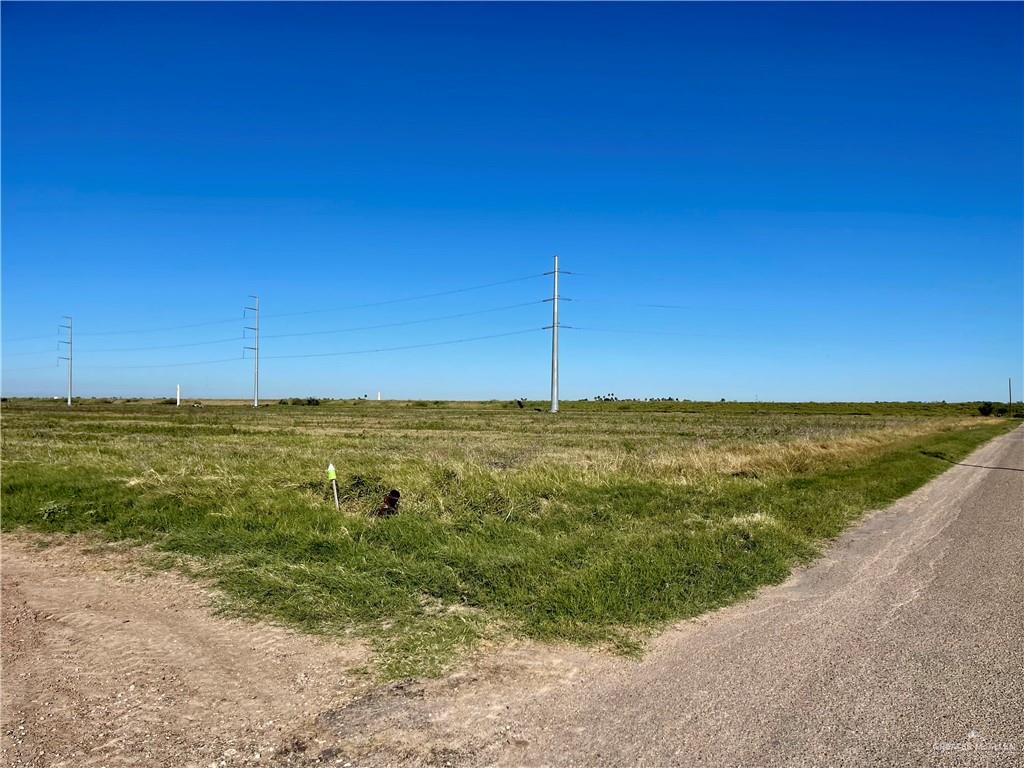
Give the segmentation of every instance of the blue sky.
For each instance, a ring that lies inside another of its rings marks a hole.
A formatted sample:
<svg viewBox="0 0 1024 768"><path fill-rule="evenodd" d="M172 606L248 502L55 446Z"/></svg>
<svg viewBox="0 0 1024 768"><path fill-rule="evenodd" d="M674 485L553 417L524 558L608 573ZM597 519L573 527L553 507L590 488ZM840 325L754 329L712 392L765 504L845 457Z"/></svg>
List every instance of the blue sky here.
<svg viewBox="0 0 1024 768"><path fill-rule="evenodd" d="M242 358L242 305L257 293L263 306L262 394L445 398L546 397L549 366L549 268L556 252L566 270L561 340L562 395L812 400L1003 399L1009 375L1022 387L1022 6L1018 4L452 4L6 4L2 5L3 393L61 395L66 376L55 360L60 317L74 316L78 395L171 395L179 382L187 396L251 396L251 364ZM524 333L442 346L319 357L284 357L432 344L520 331ZM498 282L504 284L424 299L429 294Z"/></svg>

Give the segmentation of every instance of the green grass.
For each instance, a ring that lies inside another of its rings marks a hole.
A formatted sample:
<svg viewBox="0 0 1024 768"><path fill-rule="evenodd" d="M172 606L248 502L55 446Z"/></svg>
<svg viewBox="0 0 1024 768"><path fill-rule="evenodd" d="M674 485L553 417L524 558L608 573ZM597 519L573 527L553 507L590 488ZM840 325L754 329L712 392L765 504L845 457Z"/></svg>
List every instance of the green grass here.
<svg viewBox="0 0 1024 768"><path fill-rule="evenodd" d="M858 516L904 495L949 466L978 445L1012 427L1008 420L969 418L955 404L922 414L918 403L851 416L857 405L641 403L571 404L557 417L500 403L415 404L336 401L320 406L176 408L148 403L84 403L71 411L47 402L15 401L3 411L3 530L21 527L50 532L88 532L152 545L177 567L217 585L230 612L282 622L311 632L369 637L378 652L378 672L387 678L436 673L482 637L509 633L543 639L601 644L636 653L647 633L667 623L725 605L780 580ZM367 515L390 487L402 490L401 514L386 520ZM328 460L338 466L343 505L337 513L323 475Z"/></svg>

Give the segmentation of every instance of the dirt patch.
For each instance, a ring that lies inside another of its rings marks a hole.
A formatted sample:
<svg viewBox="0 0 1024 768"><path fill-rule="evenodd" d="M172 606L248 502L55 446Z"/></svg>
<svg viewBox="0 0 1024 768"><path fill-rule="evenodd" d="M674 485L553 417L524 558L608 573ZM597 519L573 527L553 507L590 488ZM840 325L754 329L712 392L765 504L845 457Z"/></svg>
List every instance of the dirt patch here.
<svg viewBox="0 0 1024 768"><path fill-rule="evenodd" d="M2 553L2 762L8 766L192 766L290 763L293 732L313 723L320 712L341 706L372 685L367 675L358 671L368 662L368 652L357 643L342 644L300 635L285 629L212 615L210 594L176 574L145 572L137 556L122 548L85 552L81 540L41 549L32 537L4 535Z"/></svg>
<svg viewBox="0 0 1024 768"><path fill-rule="evenodd" d="M479 647L454 673L436 680L410 680L381 686L373 681L371 652L357 642L342 643L299 634L283 628L214 615L215 595L182 576L146 567L140 550L121 545L99 545L84 537L51 538L19 533L2 537L2 700L0 704L0 744L3 766L61 767L134 765L210 768L331 765L352 768L401 765L457 766L476 763L481 752L502 744L517 744L510 712L525 694L540 695L575 679L584 670L621 662L580 649L517 641Z"/></svg>

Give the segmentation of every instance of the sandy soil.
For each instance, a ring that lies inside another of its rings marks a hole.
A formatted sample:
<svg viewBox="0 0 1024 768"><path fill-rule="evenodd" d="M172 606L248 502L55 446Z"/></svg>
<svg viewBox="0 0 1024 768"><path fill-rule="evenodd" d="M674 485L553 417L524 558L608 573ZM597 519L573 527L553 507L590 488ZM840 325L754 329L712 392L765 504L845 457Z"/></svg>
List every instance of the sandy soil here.
<svg viewBox="0 0 1024 768"><path fill-rule="evenodd" d="M136 555L109 549L88 551L81 540L40 550L31 537L4 535L2 550L2 747L5 766L199 766L280 763L317 748L300 740L295 727L355 696L370 683L357 671L367 660L367 652L356 644L342 645L302 636L284 629L214 616L209 594L184 578L166 573L143 573Z"/></svg>
<svg viewBox="0 0 1024 768"><path fill-rule="evenodd" d="M48 539L20 533L3 535L0 568L2 579L2 698L0 702L0 743L4 766L166 766L196 768L332 765L348 766L427 765L447 767L471 763L485 746L514 743L508 713L518 693L546 694L576 679L584 669L621 662L582 650L514 641L497 648L481 648L446 678L379 685L366 671L373 661L364 645L317 639L277 627L222 617L215 614L215 596L184 577L146 567L140 552L118 546L99 546L85 538Z"/></svg>

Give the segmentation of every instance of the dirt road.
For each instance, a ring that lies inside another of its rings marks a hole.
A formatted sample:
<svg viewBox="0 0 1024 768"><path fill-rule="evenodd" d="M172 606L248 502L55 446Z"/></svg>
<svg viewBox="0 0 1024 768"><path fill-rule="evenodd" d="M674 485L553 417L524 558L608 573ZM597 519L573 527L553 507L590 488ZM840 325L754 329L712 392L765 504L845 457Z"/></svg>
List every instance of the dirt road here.
<svg viewBox="0 0 1024 768"><path fill-rule="evenodd" d="M23 537L5 537L2 553L2 745L5 766L201 766L266 762L274 757L286 763L309 748L295 732L296 725L358 693L368 682L352 672L367 660L360 646L330 644L277 628L212 616L210 597L197 586L173 574L140 572L137 557L115 551L85 552L79 542L40 550Z"/></svg>
<svg viewBox="0 0 1024 768"><path fill-rule="evenodd" d="M662 635L640 662L573 649L519 643L482 654L445 679L372 688L355 670L364 661L362 650L211 616L203 591L173 575L134 576L118 555L98 557L71 546L36 551L21 538L6 537L3 554L3 745L7 765L60 766L96 765L195 766L253 764L591 766L1021 766L1024 748L1024 427L990 443L922 489L842 536L820 562L746 603L680 625Z"/></svg>

